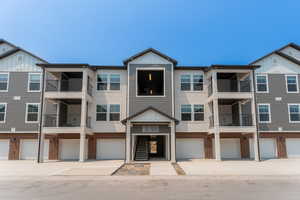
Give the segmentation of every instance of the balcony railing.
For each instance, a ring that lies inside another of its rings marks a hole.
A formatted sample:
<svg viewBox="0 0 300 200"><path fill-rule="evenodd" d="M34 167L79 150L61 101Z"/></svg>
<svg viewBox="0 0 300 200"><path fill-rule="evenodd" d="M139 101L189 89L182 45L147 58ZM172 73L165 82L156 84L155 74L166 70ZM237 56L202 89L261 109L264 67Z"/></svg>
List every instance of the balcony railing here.
<svg viewBox="0 0 300 200"><path fill-rule="evenodd" d="M248 80L240 81L236 80L222 79L218 79L217 82L218 88L218 92L250 92L251 90L251 82Z"/></svg>
<svg viewBox="0 0 300 200"><path fill-rule="evenodd" d="M250 114L233 115L227 114L220 114L219 117L219 122L220 126L253 126L253 122L252 115Z"/></svg>
<svg viewBox="0 0 300 200"><path fill-rule="evenodd" d="M44 127L80 127L80 119L78 123L77 121L75 122L70 122L58 121L58 115L56 114L45 114L44 117Z"/></svg>
<svg viewBox="0 0 300 200"><path fill-rule="evenodd" d="M78 92L82 91L82 79L73 79L69 80L46 80L46 91L51 92L55 92L59 91L64 92Z"/></svg>

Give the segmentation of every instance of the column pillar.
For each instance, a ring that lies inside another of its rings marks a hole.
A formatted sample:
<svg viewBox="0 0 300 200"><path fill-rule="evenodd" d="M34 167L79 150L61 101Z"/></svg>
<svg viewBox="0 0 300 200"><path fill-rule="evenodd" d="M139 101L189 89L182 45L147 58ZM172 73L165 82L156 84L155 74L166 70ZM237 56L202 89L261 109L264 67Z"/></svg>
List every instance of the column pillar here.
<svg viewBox="0 0 300 200"><path fill-rule="evenodd" d="M131 132L130 134L131 125L129 119L126 124L126 163L129 163L131 160L131 155L130 157L131 151Z"/></svg>
<svg viewBox="0 0 300 200"><path fill-rule="evenodd" d="M219 120L218 103L218 99L213 98L213 104L214 120L214 133L215 141L214 139L215 145L215 159L220 161L221 159L221 152L220 137Z"/></svg>
<svg viewBox="0 0 300 200"><path fill-rule="evenodd" d="M40 140L40 150L39 159L40 163L43 163L44 161L44 147L45 135L42 131L41 133Z"/></svg>
<svg viewBox="0 0 300 200"><path fill-rule="evenodd" d="M86 159L86 136L85 132L81 132L80 135L80 145L79 160L80 162L84 162Z"/></svg>
<svg viewBox="0 0 300 200"><path fill-rule="evenodd" d="M175 126L175 122L173 121L171 121L171 134L170 132L171 140L171 149L170 147L171 151L171 162L176 162L176 139Z"/></svg>

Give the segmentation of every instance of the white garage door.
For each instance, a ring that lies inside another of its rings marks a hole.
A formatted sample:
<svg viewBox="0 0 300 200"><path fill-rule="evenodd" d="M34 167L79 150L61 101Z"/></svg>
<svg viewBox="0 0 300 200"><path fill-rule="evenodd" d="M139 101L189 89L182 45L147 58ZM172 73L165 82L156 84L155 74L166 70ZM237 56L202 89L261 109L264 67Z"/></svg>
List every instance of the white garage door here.
<svg viewBox="0 0 300 200"><path fill-rule="evenodd" d="M37 159L38 147L38 140L30 139L23 139L21 140L20 141L20 159L27 160L32 160ZM44 159L48 159L49 151L49 140L45 140L44 145Z"/></svg>
<svg viewBox="0 0 300 200"><path fill-rule="evenodd" d="M79 160L80 144L80 139L60 139L59 142L59 151L60 153L59 158L62 160ZM85 154L86 152L86 157L87 159L88 151L88 142L86 139L86 146L85 144L86 149Z"/></svg>
<svg viewBox="0 0 300 200"><path fill-rule="evenodd" d="M240 141L240 139L238 138L225 138L221 139L221 158L224 159L241 159Z"/></svg>
<svg viewBox="0 0 300 200"><path fill-rule="evenodd" d="M260 155L261 159L265 159L276 158L277 156L277 151L276 140L273 138L261 138L259 139ZM249 140L250 152L250 156L253 160L254 156L253 140L253 138Z"/></svg>
<svg viewBox="0 0 300 200"><path fill-rule="evenodd" d="M286 138L286 142L287 154L288 158L300 158L300 138Z"/></svg>
<svg viewBox="0 0 300 200"><path fill-rule="evenodd" d="M194 138L192 139L176 139L176 158L179 159L200 159L204 158L204 143L203 139L199 138Z"/></svg>
<svg viewBox="0 0 300 200"><path fill-rule="evenodd" d="M0 143L0 160L8 160L9 150L9 140L4 139L2 140L1 138Z"/></svg>
<svg viewBox="0 0 300 200"><path fill-rule="evenodd" d="M123 139L98 139L97 142L97 154L96 158L100 160L121 160L125 159L125 140Z"/></svg>

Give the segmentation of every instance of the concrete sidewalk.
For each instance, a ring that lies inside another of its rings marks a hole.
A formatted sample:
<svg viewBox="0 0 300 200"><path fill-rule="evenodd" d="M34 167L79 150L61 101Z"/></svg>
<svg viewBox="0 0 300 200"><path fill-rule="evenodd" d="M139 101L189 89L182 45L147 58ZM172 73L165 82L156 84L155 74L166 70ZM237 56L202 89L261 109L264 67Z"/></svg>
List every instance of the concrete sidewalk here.
<svg viewBox="0 0 300 200"><path fill-rule="evenodd" d="M289 175L293 176L296 175L300 175L300 159L272 159L259 162L247 160L243 161L240 160L236 161L224 161L206 160L202 160L182 161L178 163L181 167L186 173L188 175L216 175L214 176L223 175L241 175L245 176L250 175L248 176L255 175L263 176L276 175Z"/></svg>
<svg viewBox="0 0 300 200"><path fill-rule="evenodd" d="M156 162L151 162L150 171L150 175L154 176L161 175L177 175L177 174L174 168L170 162L168 162L162 161L164 162L154 161Z"/></svg>
<svg viewBox="0 0 300 200"><path fill-rule="evenodd" d="M35 161L21 160L19 161L0 161L0 176L44 176L69 176L67 175L74 176L109 176L125 162L122 160L97 161L88 161L81 163L77 161L49 161L39 164Z"/></svg>

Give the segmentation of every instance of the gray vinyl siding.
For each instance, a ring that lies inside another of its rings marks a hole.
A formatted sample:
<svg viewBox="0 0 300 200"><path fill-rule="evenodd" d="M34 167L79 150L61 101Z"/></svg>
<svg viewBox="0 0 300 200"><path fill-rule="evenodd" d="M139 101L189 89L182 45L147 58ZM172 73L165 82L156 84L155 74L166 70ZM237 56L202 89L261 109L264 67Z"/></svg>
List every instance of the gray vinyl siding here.
<svg viewBox="0 0 300 200"><path fill-rule="evenodd" d="M268 74L268 79L269 93L257 93L257 104L269 103L271 112L271 123L259 123L259 130L264 131L278 131L278 127L282 127L282 131L296 131L300 130L300 123L289 123L288 104L295 103L300 103L300 93L287 93L285 75L283 74ZM280 101L276 101L275 97L280 97L283 99ZM298 76L298 81L299 80L299 74ZM299 81L298 84L299 86Z"/></svg>
<svg viewBox="0 0 300 200"><path fill-rule="evenodd" d="M25 123L26 107L26 103L40 103L40 92L27 92L28 72L9 72L9 85L8 92L4 92L0 93L0 102L4 102L7 103L6 123L0 125L0 132L7 131L11 131L11 128L15 128L17 132L26 131L26 132L31 131L38 131L38 123ZM22 98L19 100L14 100L14 96L19 96Z"/></svg>
<svg viewBox="0 0 300 200"><path fill-rule="evenodd" d="M146 64L130 64L129 67L129 87L129 116L134 114L150 106L154 107L159 110L165 113L165 114L172 115L172 65L170 64L160 65L154 64L156 65ZM164 67L165 69L165 96L163 97L137 97L136 94L136 68L143 68L143 67L147 68Z"/></svg>

